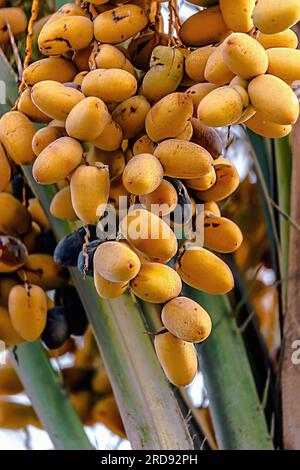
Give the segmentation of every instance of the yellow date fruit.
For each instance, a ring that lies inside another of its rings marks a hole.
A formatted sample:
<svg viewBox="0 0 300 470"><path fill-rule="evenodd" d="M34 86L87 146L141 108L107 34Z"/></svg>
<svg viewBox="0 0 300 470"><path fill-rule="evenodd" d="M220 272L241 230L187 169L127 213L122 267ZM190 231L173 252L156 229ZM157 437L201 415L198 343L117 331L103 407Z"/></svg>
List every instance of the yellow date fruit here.
<svg viewBox="0 0 300 470"><path fill-rule="evenodd" d="M193 85L186 90L185 93L192 99L194 107L194 114L197 114L197 110L199 105L203 98L209 94L212 91L218 88L218 85L211 83L200 83Z"/></svg>
<svg viewBox="0 0 300 470"><path fill-rule="evenodd" d="M210 154L202 147L194 143L175 139L169 139L160 143L155 150L154 154L158 159L162 165L165 175L175 178L192 179L207 175L213 168L213 160Z"/></svg>
<svg viewBox="0 0 300 470"><path fill-rule="evenodd" d="M124 427L116 401L113 395L102 398L96 402L92 409L92 421L96 423L102 423L110 430L124 440L126 437Z"/></svg>
<svg viewBox="0 0 300 470"><path fill-rule="evenodd" d="M31 96L34 103L42 112L53 119L62 120L64 121L74 106L84 99L84 95L78 90L74 88L64 86L64 85L56 81L49 80L45 80L34 85L31 92Z"/></svg>
<svg viewBox="0 0 300 470"><path fill-rule="evenodd" d="M49 23L47 22L43 27L38 38L38 45L40 50L43 55L53 56L63 54L67 52L83 49L89 46L93 38L93 24L91 20L83 16L68 16L59 18L54 21Z"/></svg>
<svg viewBox="0 0 300 470"><path fill-rule="evenodd" d="M151 108L150 104L144 96L136 95L124 101L115 108L112 113L112 117L120 126L122 130L124 139L130 139L135 137L139 134L144 131L146 115L147 115Z"/></svg>
<svg viewBox="0 0 300 470"><path fill-rule="evenodd" d="M8 22L13 36L18 36L26 31L27 25L27 18L25 12L21 8L13 7L6 8L0 8L0 43L9 42L9 35L7 25Z"/></svg>
<svg viewBox="0 0 300 470"><path fill-rule="evenodd" d="M138 274L131 282L130 286L134 294L138 297L150 303L163 303L167 302L180 294L182 287L182 283L180 277L175 270L168 266L160 263L143 263Z"/></svg>
<svg viewBox="0 0 300 470"><path fill-rule="evenodd" d="M219 207L216 202L212 201L210 202L205 202L204 205L204 216L206 217L213 216L220 217L221 215L221 213Z"/></svg>
<svg viewBox="0 0 300 470"><path fill-rule="evenodd" d="M255 6L256 0L220 0L220 7L223 18L229 30L236 32L248 33L253 27L252 14Z"/></svg>
<svg viewBox="0 0 300 470"><path fill-rule="evenodd" d="M10 318L9 313L6 307L0 306L0 337L2 341L6 344L6 346L18 345L23 343L24 339L16 332L13 326Z"/></svg>
<svg viewBox="0 0 300 470"><path fill-rule="evenodd" d="M213 6L194 14L185 20L180 30L180 37L183 43L188 46L203 46L213 44L221 41L224 36L227 32L228 28L223 19L219 6Z"/></svg>
<svg viewBox="0 0 300 470"><path fill-rule="evenodd" d="M234 280L230 269L227 264L214 254L207 249L195 246L190 248L185 251L179 260L179 266L177 271L183 281L190 286L207 293L220 295L228 293L234 286Z"/></svg>
<svg viewBox="0 0 300 470"><path fill-rule="evenodd" d="M0 232L8 235L17 236L25 233L29 230L31 222L31 218L28 210L24 207L20 201L10 194L5 192L0 192L0 205L1 209L0 214Z"/></svg>
<svg viewBox="0 0 300 470"><path fill-rule="evenodd" d="M90 164L94 163L99 162L108 167L110 180L112 181L119 177L123 172L126 163L124 154L122 150L112 151L104 151L95 147L91 147L89 151L86 156L86 161Z"/></svg>
<svg viewBox="0 0 300 470"><path fill-rule="evenodd" d="M200 121L200 120L195 118L191 118L191 123L193 127L193 133L191 141L205 148L211 155L215 160L222 154L223 146L221 137L215 129L207 126Z"/></svg>
<svg viewBox="0 0 300 470"><path fill-rule="evenodd" d="M100 163L99 164L95 163L94 165L81 165L76 169L72 175L70 184L72 204L75 212L80 220L86 224L96 223L103 214L105 210L108 201L110 184L109 179L109 172L107 167Z"/></svg>
<svg viewBox="0 0 300 470"><path fill-rule="evenodd" d="M168 332L155 335L154 344L155 350L159 361L169 381L178 387L183 387L189 385L195 377L198 365L196 351L194 345L178 338Z"/></svg>
<svg viewBox="0 0 300 470"><path fill-rule="evenodd" d="M272 34L281 32L297 23L300 18L300 5L298 0L258 0L254 9L253 18L254 25L263 33L268 34Z"/></svg>
<svg viewBox="0 0 300 470"><path fill-rule="evenodd" d="M204 74L205 80L211 83L219 85L225 85L229 83L233 79L235 75L229 68L225 62L223 58L222 51L222 45L217 48L213 52L208 59L205 67Z"/></svg>
<svg viewBox="0 0 300 470"><path fill-rule="evenodd" d="M93 277L95 288L98 294L101 298L108 299L116 298L121 296L127 289L130 283L126 282L112 282L106 279L102 276L94 269L94 273Z"/></svg>
<svg viewBox="0 0 300 470"><path fill-rule="evenodd" d="M197 197L202 201L207 202L216 201L220 201L226 198L232 194L237 188L239 184L239 175L235 167L231 162L221 159L217 159L215 163L216 181L214 185L209 189L205 191L196 191ZM217 161L221 160L221 162Z"/></svg>
<svg viewBox="0 0 300 470"><path fill-rule="evenodd" d="M247 80L251 79L266 72L268 67L268 56L263 46L257 41L249 35L242 33L233 33L225 40L222 46L222 52L224 61L231 71L236 75Z"/></svg>
<svg viewBox="0 0 300 470"><path fill-rule="evenodd" d="M99 98L106 102L120 102L125 100L134 95L137 89L137 82L134 76L125 70L117 69L97 69L88 73L84 78L82 84L82 92L87 96L94 96Z"/></svg>
<svg viewBox="0 0 300 470"><path fill-rule="evenodd" d="M10 111L3 115L0 120L0 140L6 152L7 156L13 160L18 165L27 165L32 164L35 158L35 155L32 150L31 145L32 140L35 133L35 129L29 118L19 111Z"/></svg>
<svg viewBox="0 0 300 470"><path fill-rule="evenodd" d="M88 141L96 139L103 131L108 121L109 116L107 108L103 101L95 97L87 97L74 106L70 112L66 120L66 130L69 136L79 140Z"/></svg>
<svg viewBox="0 0 300 470"><path fill-rule="evenodd" d="M244 98L241 93L242 89L247 94L240 86L239 89L228 86L224 86L211 91L200 103L197 112L198 117L205 125L213 127L219 127L228 126L236 122L242 115L249 104L245 105Z"/></svg>
<svg viewBox="0 0 300 470"><path fill-rule="evenodd" d="M215 184L216 180L216 174L214 168L212 168L212 170L206 175L199 178L185 180L185 185L189 188L197 190L207 190L213 186Z"/></svg>
<svg viewBox="0 0 300 470"><path fill-rule="evenodd" d="M40 226L43 228L48 229L50 228L50 224L46 214L38 198L32 198L28 199L28 205L27 209L31 216L32 220L36 222Z"/></svg>
<svg viewBox="0 0 300 470"><path fill-rule="evenodd" d="M7 364L7 365L1 367L0 370L0 395L14 395L22 392L24 389L23 385L20 380L15 370L11 365Z"/></svg>
<svg viewBox="0 0 300 470"><path fill-rule="evenodd" d="M297 97L290 87L281 79L272 75L267 74L257 77L251 81L248 87L248 91L251 103L256 110L264 114L266 119L278 124L285 125L293 124L296 122L299 115L299 103Z"/></svg>
<svg viewBox="0 0 300 470"><path fill-rule="evenodd" d="M131 194L142 195L152 193L160 185L163 178L164 170L159 160L154 156L150 154L141 154L135 156L129 160L124 170L122 180L125 187Z"/></svg>
<svg viewBox="0 0 300 470"><path fill-rule="evenodd" d="M60 57L51 57L38 60L29 65L24 71L23 77L25 82L27 86L31 87L37 83L43 81L47 80L51 80L63 83L66 82L71 82L75 76L77 72L76 68L70 60Z"/></svg>
<svg viewBox="0 0 300 470"><path fill-rule="evenodd" d="M72 204L70 186L68 185L57 192L53 198L50 205L50 212L52 216L62 219L77 220L78 218Z"/></svg>
<svg viewBox="0 0 300 470"><path fill-rule="evenodd" d="M16 280L12 277L5 276L0 278L0 305L6 308L7 308L8 304L8 301L9 293L12 288L13 287L18 284L18 281Z"/></svg>
<svg viewBox="0 0 300 470"><path fill-rule="evenodd" d="M21 278L23 282L27 279L30 284L33 284L38 286L45 290L50 290L62 287L68 283L69 279L68 271L64 268L55 263L53 258L51 255L38 253L34 253L29 255L23 267L18 272L19 277Z"/></svg>
<svg viewBox="0 0 300 470"><path fill-rule="evenodd" d="M125 70L130 73L134 76L136 76L136 74L133 66L122 51L116 47L110 44L100 44L97 55L95 57L95 62L98 69L108 69L112 68L117 69L121 69Z"/></svg>
<svg viewBox="0 0 300 470"><path fill-rule="evenodd" d="M155 149L155 145L153 141L147 136L149 135L144 135L135 141L135 142L132 149L133 155L137 155L143 153L148 153L153 154Z"/></svg>
<svg viewBox="0 0 300 470"><path fill-rule="evenodd" d="M203 47L197 49L189 54L185 60L185 71L188 76L189 77L196 82L202 82L206 81L204 73L209 57L216 51L216 47Z"/></svg>
<svg viewBox="0 0 300 470"><path fill-rule="evenodd" d="M32 148L35 155L37 156L50 144L61 137L65 136L65 131L63 127L46 126L46 127L39 129L35 134L32 140Z"/></svg>
<svg viewBox="0 0 300 470"><path fill-rule="evenodd" d="M95 147L105 151L114 151L120 148L123 138L123 134L122 130L120 126L116 121L112 119L111 115L109 115L107 123L101 133L96 139L91 141L91 142Z"/></svg>
<svg viewBox="0 0 300 470"><path fill-rule="evenodd" d="M33 102L31 98L31 92L30 88L26 88L22 94L20 96L18 103L18 111L19 111L26 115L31 121L41 123L49 123L51 119L50 117L46 115L41 111L37 107Z"/></svg>
<svg viewBox="0 0 300 470"><path fill-rule="evenodd" d="M285 30L279 33L270 34L266 34L259 32L256 38L258 42L263 45L264 49L275 48L289 48L296 49L298 45L298 39L296 33L290 29Z"/></svg>
<svg viewBox="0 0 300 470"><path fill-rule="evenodd" d="M266 51L269 59L269 64L267 72L268 74L273 75L285 81L290 83L296 80L300 80L300 50L285 48L279 47L281 48L271 48Z"/></svg>
<svg viewBox="0 0 300 470"><path fill-rule="evenodd" d="M115 241L108 241L99 245L94 256L94 269L103 277L110 282L127 283L137 275L140 269L141 265L140 261L137 255L133 250L123 243Z"/></svg>
<svg viewBox="0 0 300 470"><path fill-rule="evenodd" d="M61 137L48 145L38 156L33 165L32 172L34 179L40 184L51 184L56 183L65 178L80 164L82 157L83 150L79 142L71 137Z"/></svg>
<svg viewBox="0 0 300 470"><path fill-rule="evenodd" d="M177 93L172 93L166 96L156 103L147 114L145 122L145 127L147 134L152 141L157 142L169 138L176 137L183 132L186 127L188 120L193 116L193 103L190 97L183 93L179 92Z"/></svg>
<svg viewBox="0 0 300 470"><path fill-rule="evenodd" d="M21 430L25 428L30 425L40 428L42 428L41 424L32 406L27 405L11 401L0 401L0 427L12 430Z"/></svg>
<svg viewBox="0 0 300 470"><path fill-rule="evenodd" d="M152 192L148 194L139 196L140 203L148 210L157 214L162 217L171 213L175 208L178 202L178 198L177 193L173 185L168 181L163 179L158 187Z"/></svg>
<svg viewBox="0 0 300 470"><path fill-rule="evenodd" d="M247 127L257 134L267 138L279 138L284 137L290 134L292 130L292 125L281 125L267 120L265 116L261 112L256 112L251 118L244 122Z"/></svg>
<svg viewBox="0 0 300 470"><path fill-rule="evenodd" d="M232 253L238 249L241 246L243 238L241 231L237 225L232 221L224 217L208 217L204 219L204 245L208 248L214 251L221 253Z"/></svg>
<svg viewBox="0 0 300 470"><path fill-rule="evenodd" d="M155 214L143 209L131 209L128 213L122 220L120 226L120 231L132 246L146 257L151 260L163 263L167 262L176 254L178 246L176 236L167 223Z"/></svg>
<svg viewBox="0 0 300 470"><path fill-rule="evenodd" d="M46 325L47 311L47 302L46 295L43 289L36 285L29 284L28 286L16 285L18 286L13 287L9 295L8 304L8 308L13 327L18 334L27 341L34 341L38 339L42 333Z"/></svg>
<svg viewBox="0 0 300 470"><path fill-rule="evenodd" d="M133 4L125 4L99 14L94 21L94 35L97 41L103 43L116 44L125 41L134 36L144 28L146 27L148 20L144 10L138 6Z"/></svg>
<svg viewBox="0 0 300 470"><path fill-rule="evenodd" d="M210 334L212 327L212 323L209 315L204 308L192 299L185 297L175 297L164 305L161 314L162 323L168 331L178 338L186 342L197 343L204 341Z"/></svg>
<svg viewBox="0 0 300 470"><path fill-rule="evenodd" d="M156 101L169 94L175 91L179 85L183 77L183 68L184 58L182 53L180 50L165 46L159 45L153 49L150 61L150 69L143 78L142 87L144 95L148 98Z"/></svg>

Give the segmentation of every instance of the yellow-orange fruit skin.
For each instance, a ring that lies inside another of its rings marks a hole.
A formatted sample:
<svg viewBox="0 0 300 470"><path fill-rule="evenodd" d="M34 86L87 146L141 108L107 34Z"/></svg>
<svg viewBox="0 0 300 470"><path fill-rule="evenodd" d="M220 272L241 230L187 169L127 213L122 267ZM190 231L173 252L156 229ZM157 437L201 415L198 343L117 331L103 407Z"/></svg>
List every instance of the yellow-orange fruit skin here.
<svg viewBox="0 0 300 470"><path fill-rule="evenodd" d="M212 168L211 172L206 175L199 178L185 180L185 184L187 187L192 189L204 191L209 189L210 188L215 184L216 180L216 174L214 168Z"/></svg>
<svg viewBox="0 0 300 470"><path fill-rule="evenodd" d="M9 293L12 288L13 287L18 284L17 280L16 280L12 277L1 277L0 282L0 305L6 308L8 305L8 299Z"/></svg>
<svg viewBox="0 0 300 470"><path fill-rule="evenodd" d="M34 341L38 339L42 333L46 325L47 311L47 301L45 292L39 286L33 285L26 286L18 285L13 287L9 295L8 306L9 313L13 326L17 333L27 341Z"/></svg>
<svg viewBox="0 0 300 470"><path fill-rule="evenodd" d="M32 406L27 405L11 401L0 401L0 427L5 429L14 430L14 431L23 429L30 425L34 426L41 429L42 426Z"/></svg>
<svg viewBox="0 0 300 470"><path fill-rule="evenodd" d="M86 160L88 164L100 163L108 167L110 180L112 182L122 174L126 163L124 154L121 149L113 151L108 151L102 150L93 146L89 150L86 156Z"/></svg>
<svg viewBox="0 0 300 470"><path fill-rule="evenodd" d="M185 72L190 78L196 82L203 82L206 80L204 74L207 63L210 56L215 52L216 48L212 47L202 47L204 48L199 48L194 51L187 56L185 62Z"/></svg>
<svg viewBox="0 0 300 470"><path fill-rule="evenodd" d="M9 314L8 310L6 307L0 306L0 337L2 341L6 344L6 346L18 345L23 343L24 339L16 332L12 324Z"/></svg>
<svg viewBox="0 0 300 470"><path fill-rule="evenodd" d="M194 107L194 114L197 114L197 109L199 105L203 98L209 94L212 91L218 88L218 85L211 83L198 83L194 85L193 85L186 90L185 93L192 99Z"/></svg>
<svg viewBox="0 0 300 470"><path fill-rule="evenodd" d="M150 111L151 107L148 101L142 96L138 95L130 98L124 101L116 107L112 113L112 117L120 126L123 132L124 139L130 139L138 135L144 130L145 126L145 119L148 112Z"/></svg>
<svg viewBox="0 0 300 470"><path fill-rule="evenodd" d="M211 155L213 159L217 159L222 153L223 149L223 145L221 137L215 129L207 126L198 119L194 118L191 118L191 123L193 127L193 133L191 141L205 148Z"/></svg>
<svg viewBox="0 0 300 470"><path fill-rule="evenodd" d="M264 115L260 112L256 112L251 118L244 122L247 127L257 134L267 138L281 138L286 136L290 134L292 130L292 125L282 125L268 121Z"/></svg>
<svg viewBox="0 0 300 470"><path fill-rule="evenodd" d="M205 125L213 127L221 127L230 125L236 122L242 115L247 106L245 105L242 97L238 90L230 86L224 86L211 91L208 95L203 98L198 107L197 113L198 117Z"/></svg>
<svg viewBox="0 0 300 470"><path fill-rule="evenodd" d="M36 61L31 64L24 70L23 77L25 82L28 87L31 87L37 83L46 80L51 80L63 83L67 82L71 82L75 76L77 72L76 68L70 60L64 58L58 57L50 57Z"/></svg>
<svg viewBox="0 0 300 470"><path fill-rule="evenodd" d="M100 297L106 299L110 299L120 297L127 289L130 283L126 282L112 282L106 279L102 276L94 269L94 273L93 277L95 288L97 292Z"/></svg>
<svg viewBox="0 0 300 470"><path fill-rule="evenodd" d="M41 231L42 231L40 227L36 222L32 221L31 226L28 232L22 236L22 241L26 247L29 254L31 254L36 251L37 239L38 235L40 235Z"/></svg>
<svg viewBox="0 0 300 470"><path fill-rule="evenodd" d="M237 250L241 246L243 238L242 233L238 226L230 220L224 217L209 217L204 219L204 245L208 248L221 253L231 253Z"/></svg>
<svg viewBox="0 0 300 470"><path fill-rule="evenodd" d="M133 155L134 156L143 153L148 153L153 154L155 149L155 145L153 141L147 136L149 135L144 135L135 141L135 142L132 149Z"/></svg>
<svg viewBox="0 0 300 470"><path fill-rule="evenodd" d="M266 34L259 32L259 33L256 39L262 44L265 49L274 48L289 48L296 49L298 45L298 38L295 32L290 29L285 30L279 33L270 34Z"/></svg>
<svg viewBox="0 0 300 470"><path fill-rule="evenodd" d="M59 18L52 22L45 24L40 33L38 39L38 45L42 54L50 56L63 54L70 51L74 51L86 48L91 42L93 38L93 24L90 19L82 16L70 16Z"/></svg>
<svg viewBox="0 0 300 470"><path fill-rule="evenodd" d="M154 154L159 160L163 167L165 175L176 178L181 178L185 179L196 178L207 175L213 168L213 160L210 154L202 147L194 143L175 139L169 139L160 143L155 150Z"/></svg>
<svg viewBox="0 0 300 470"><path fill-rule="evenodd" d="M50 205L50 211L51 215L60 219L77 220L78 218L76 214L72 205L71 194L70 186L68 185L57 192L53 198Z"/></svg>
<svg viewBox="0 0 300 470"><path fill-rule="evenodd" d="M223 18L229 30L237 32L248 33L253 27L252 15L255 5L255 0L220 0L220 7Z"/></svg>
<svg viewBox="0 0 300 470"><path fill-rule="evenodd" d="M61 18L71 16L78 16L89 17L88 13L78 5L77 5L73 3L65 3L65 4L49 17L47 23L49 24Z"/></svg>
<svg viewBox="0 0 300 470"><path fill-rule="evenodd" d="M297 97L290 87L281 79L269 74L256 77L250 83L248 87L249 98L254 108L264 114L266 119L281 125L287 125L295 123L299 115L299 103Z"/></svg>
<svg viewBox="0 0 300 470"><path fill-rule="evenodd" d="M116 44L124 41L135 35L145 27L148 21L145 13L143 9L136 5L130 4L125 4L108 11L104 12L97 16L94 22L94 35L97 40L102 43Z"/></svg>
<svg viewBox="0 0 300 470"><path fill-rule="evenodd" d="M193 116L193 102L189 96L181 92L172 93L164 97L153 106L146 116L145 127L148 137L155 142L159 142L164 139L177 137L185 128L188 121Z"/></svg>
<svg viewBox="0 0 300 470"><path fill-rule="evenodd" d="M82 157L83 150L79 142L71 137L61 137L47 146L39 155L35 161L32 170L33 176L39 184L51 184L56 183L65 178L80 164Z"/></svg>
<svg viewBox="0 0 300 470"><path fill-rule="evenodd" d="M133 292L136 296L150 303L164 303L177 296L180 294L182 287L182 283L179 275L171 267L158 263L143 263L137 276L132 280L130 285Z"/></svg>
<svg viewBox="0 0 300 470"><path fill-rule="evenodd" d="M193 344L182 340L174 336L171 333L167 332L166 333L162 333L155 336L154 343L155 350L160 363L169 381L173 384L179 387L183 387L189 385L193 380L197 371L197 357L194 345Z"/></svg>
<svg viewBox="0 0 300 470"><path fill-rule="evenodd" d="M114 151L120 148L123 138L123 133L121 128L119 124L109 116L108 121L106 125L101 133L96 139L91 142L94 146L102 150L109 151Z"/></svg>
<svg viewBox="0 0 300 470"><path fill-rule="evenodd" d="M176 254L178 246L177 240L175 235L166 222L164 221L155 214L143 209L131 210L126 217L124 217L120 225L120 231L132 246L150 260L158 262L166 263Z"/></svg>
<svg viewBox="0 0 300 470"><path fill-rule="evenodd" d="M19 393L25 390L15 370L11 365L7 364L7 365L1 367L0 370L0 395L14 395Z"/></svg>
<svg viewBox="0 0 300 470"><path fill-rule="evenodd" d="M15 198L10 194L5 192L1 192L0 195L0 231L5 234L14 236L18 237L20 235L25 233L29 230L31 221L30 214L20 201Z"/></svg>
<svg viewBox="0 0 300 470"><path fill-rule="evenodd" d="M126 435L123 424L114 396L110 395L101 399L97 401L92 409L92 418L93 422L98 423L102 423L110 429L113 433L118 435L120 438L125 439Z"/></svg>
<svg viewBox="0 0 300 470"><path fill-rule="evenodd" d="M234 286L234 280L230 268L218 257L211 252L201 247L192 247L185 251L180 259L179 264L178 273L183 281L190 286L210 294L215 294L220 295L228 293Z"/></svg>
<svg viewBox="0 0 300 470"><path fill-rule="evenodd" d="M178 200L177 192L172 184L166 180L163 179L158 187L152 192L148 194L139 197L140 203L148 210L156 213L157 215L164 216L172 212L175 208L177 204Z"/></svg>
<svg viewBox="0 0 300 470"><path fill-rule="evenodd" d="M225 62L223 58L222 51L222 45L215 49L215 50L210 56L207 61L204 72L205 81L222 86L227 84L233 79L235 75L229 68Z"/></svg>
<svg viewBox="0 0 300 470"><path fill-rule="evenodd" d="M44 210L41 205L40 201L36 198L30 198L28 201L28 212L29 212L31 216L33 221L37 222L40 226L46 229L50 229L50 224L46 214Z"/></svg>
<svg viewBox="0 0 300 470"><path fill-rule="evenodd" d="M92 166L80 165L72 174L70 186L71 190L71 199L74 210L80 220L87 224L90 223L96 223L103 214L105 210L108 200L110 183L109 180L109 171L104 165L96 164Z"/></svg>
<svg viewBox="0 0 300 470"><path fill-rule="evenodd" d="M204 215L205 217L214 216L219 217L221 216L221 212L217 203L213 201L209 202L205 202L204 205Z"/></svg>
<svg viewBox="0 0 300 470"><path fill-rule="evenodd" d="M249 35L242 33L233 33L225 40L222 46L222 52L223 58L226 64L232 72L240 77L248 80L256 76L266 73L268 66L268 57L265 50L261 44Z"/></svg>
<svg viewBox="0 0 300 470"><path fill-rule="evenodd" d="M97 55L95 57L95 62L98 69L104 69L117 68L125 70L130 73L134 76L136 76L135 70L131 63L126 56L121 50L114 46L109 44L100 44ZM87 68L83 69L87 71Z"/></svg>
<svg viewBox="0 0 300 470"><path fill-rule="evenodd" d="M7 22L9 23L12 35L17 36L25 32L27 25L27 18L25 12L21 8L13 7L9 7L5 8L0 8L0 43L4 43L9 42L9 35L7 25L6 27Z"/></svg>
<svg viewBox="0 0 300 470"><path fill-rule="evenodd" d="M61 137L65 136L65 132L63 128L60 127L48 126L38 130L35 134L32 140L32 148L35 155L38 156L48 145Z"/></svg>
<svg viewBox="0 0 300 470"><path fill-rule="evenodd" d="M223 19L219 6L213 6L197 13L189 17L183 24L180 30L180 37L183 43L188 46L203 46L219 42L226 33L227 33L228 29Z"/></svg>
<svg viewBox="0 0 300 470"><path fill-rule="evenodd" d="M168 331L178 338L191 343L198 343L204 341L210 334L212 327L212 323L209 315L204 308L192 299L185 297L176 297L165 304L162 310L161 315L162 323Z"/></svg>
<svg viewBox="0 0 300 470"><path fill-rule="evenodd" d="M35 105L45 114L53 119L61 120L65 120L72 109L79 102L84 99L84 95L79 90L69 87L67 87L56 81L50 80L47 80L36 83L31 90L31 97Z"/></svg>
<svg viewBox="0 0 300 470"><path fill-rule="evenodd" d="M1 143L0 144L0 192L4 190L6 188L10 181L11 177L11 167L9 161L7 157L4 149Z"/></svg>
<svg viewBox="0 0 300 470"><path fill-rule="evenodd" d="M30 88L26 88L22 94L20 96L18 103L18 111L22 112L24 114L32 121L40 123L48 123L51 119L50 117L46 115L36 107L31 98L31 93Z"/></svg>
<svg viewBox="0 0 300 470"><path fill-rule="evenodd" d="M98 370L94 375L91 382L92 390L102 395L112 394L112 389L110 381L108 376L105 370L104 369L102 370Z"/></svg>
<svg viewBox="0 0 300 470"><path fill-rule="evenodd" d="M29 255L24 265L18 272L19 277L21 278L23 282L27 279L30 284L36 285L47 291L50 290L62 287L68 283L69 277L68 271L64 268L56 264L52 256L47 254L38 253L34 253Z"/></svg>
<svg viewBox="0 0 300 470"><path fill-rule="evenodd" d="M271 48L266 51L269 59L269 64L267 74L274 75L279 78L289 83L300 79L300 50L285 48Z"/></svg>
<svg viewBox="0 0 300 470"><path fill-rule="evenodd" d="M120 102L125 100L134 95L137 89L137 82L134 76L125 70L117 69L97 69L88 73L84 78L82 82L82 92L87 96L94 96L99 98L106 102Z"/></svg>
<svg viewBox="0 0 300 470"><path fill-rule="evenodd" d="M125 167L122 178L123 183L126 189L132 194L141 195L152 193L160 185L163 178L164 170L159 160L154 156L150 154L141 154L135 156L130 159Z"/></svg>
<svg viewBox="0 0 300 470"><path fill-rule="evenodd" d="M300 20L300 5L298 0L258 0L254 9L253 18L254 25L262 32L266 34L272 34L281 32L295 24Z"/></svg>
<svg viewBox="0 0 300 470"><path fill-rule="evenodd" d="M123 243L112 241L101 243L94 254L94 268L102 277L111 282L125 283L128 282L136 276L140 270L141 264L139 259L135 252Z"/></svg>
<svg viewBox="0 0 300 470"><path fill-rule="evenodd" d="M3 115L0 120L0 140L6 152L7 156L13 160L17 165L28 165L33 163L35 156L32 150L31 145L32 140L35 133L35 129L29 118L19 111L10 111Z"/></svg>
<svg viewBox="0 0 300 470"><path fill-rule="evenodd" d="M95 97L87 97L72 108L66 120L66 130L69 136L79 140L88 141L96 139L103 131L108 121L109 117L107 108L103 101Z"/></svg>
<svg viewBox="0 0 300 470"><path fill-rule="evenodd" d="M222 200L226 198L232 194L237 188L239 184L239 175L235 167L229 162L225 164L221 163L220 164L217 159L215 166L216 178L216 183L209 189L205 191L196 191L196 194L199 200L205 202L209 202L213 201L217 202Z"/></svg>

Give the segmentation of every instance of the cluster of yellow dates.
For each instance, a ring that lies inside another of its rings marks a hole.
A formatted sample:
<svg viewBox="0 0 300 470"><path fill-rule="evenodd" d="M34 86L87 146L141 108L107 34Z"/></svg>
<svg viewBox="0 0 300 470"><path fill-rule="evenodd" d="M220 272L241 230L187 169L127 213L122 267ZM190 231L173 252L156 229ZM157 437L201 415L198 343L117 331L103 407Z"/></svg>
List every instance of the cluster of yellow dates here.
<svg viewBox="0 0 300 470"><path fill-rule="evenodd" d="M299 114L299 103L290 85L300 77L299 55L297 37L290 28L300 19L300 3L295 0L249 0L191 1L203 8L185 21L180 29L177 46L169 46L169 37L153 24L148 3L142 0L116 5L113 1L95 1L79 5L67 4L45 21L38 37L38 48L45 57L31 64L24 72L25 90L20 97L17 110L7 113L0 119L0 160L1 190L5 189L11 178L9 159L18 165L32 164L33 178L40 184L57 184L58 191L51 203L50 212L55 217L80 221L84 224L96 224L105 213L108 203L112 203L118 212L120 195L132 203L128 214L120 221L119 230L122 239L105 241L96 248L93 261L95 287L100 296L108 299L120 296L129 287L136 296L146 301L163 305L161 315L164 328L155 338L155 350L169 381L179 386L190 384L196 374L197 362L194 344L206 339L211 332L211 321L207 312L196 302L181 295L182 281L192 287L211 294L225 294L233 288L234 280L229 267L216 253L233 253L242 243L241 231L234 222L221 216L218 203L231 195L238 187L239 177L234 164L222 156L223 144L216 128L242 123L255 132L266 137L282 137L289 133ZM193 221L199 216L195 207L197 202L204 203L204 247L195 245L179 251L175 232L162 217L171 214L182 199L191 207ZM46 123L37 133L31 121ZM45 300L39 290L33 291L45 308ZM177 255L176 269L167 264ZM152 205L161 207L158 214L152 211Z"/></svg>
<svg viewBox="0 0 300 470"><path fill-rule="evenodd" d="M49 356L58 358L67 353L73 364L61 368L61 373L64 387L83 424L87 426L93 426L98 423L102 423L115 434L122 438L126 437L122 421L112 390L111 385L93 337L92 331L88 329L83 337L83 343L81 347L70 339L60 348L54 351L48 351ZM8 362L5 366L1 366L0 371L0 428L16 430L25 428L29 425L44 429L32 406L15 401L19 394L24 392L24 388L12 364Z"/></svg>

